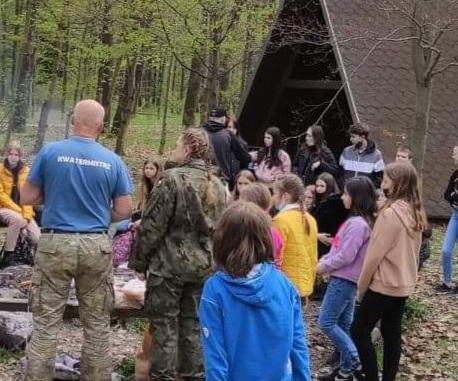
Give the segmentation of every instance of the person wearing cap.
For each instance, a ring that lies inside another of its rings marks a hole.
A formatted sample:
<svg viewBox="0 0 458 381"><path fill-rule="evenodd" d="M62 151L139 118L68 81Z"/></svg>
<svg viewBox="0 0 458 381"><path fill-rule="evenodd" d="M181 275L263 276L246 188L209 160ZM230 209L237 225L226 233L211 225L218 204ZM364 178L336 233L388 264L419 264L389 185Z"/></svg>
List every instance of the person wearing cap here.
<svg viewBox="0 0 458 381"><path fill-rule="evenodd" d="M129 218L132 212L132 182L124 162L115 154L98 143L96 139L103 128L104 110L100 104L92 100L82 100L75 107L72 119L74 135L68 139L47 144L39 151L26 182L20 191L20 204L25 205L44 204L42 223L43 228L36 255L32 279L30 304L33 315L33 331L27 355L26 381L44 381L53 379L57 334L62 328L63 315L68 299L72 281L74 280L84 334L81 360L81 380L111 381L110 336L110 316L114 303L112 264L112 243L107 233L110 222L119 221Z"/></svg>
<svg viewBox="0 0 458 381"><path fill-rule="evenodd" d="M210 110L208 121L203 126L209 136L213 153L213 159L215 163L220 169L224 178L229 183L230 189L233 186L235 177L239 170L248 168L251 158L247 150L243 147L238 139L226 128L227 114L226 110L220 106L216 106ZM233 164L236 162L240 163L240 166Z"/></svg>

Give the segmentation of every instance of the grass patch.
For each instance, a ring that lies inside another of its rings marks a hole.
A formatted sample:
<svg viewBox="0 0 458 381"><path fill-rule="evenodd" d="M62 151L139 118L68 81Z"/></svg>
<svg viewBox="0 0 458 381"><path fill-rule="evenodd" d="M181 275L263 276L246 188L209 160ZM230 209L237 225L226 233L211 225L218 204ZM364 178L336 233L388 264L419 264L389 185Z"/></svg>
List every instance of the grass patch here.
<svg viewBox="0 0 458 381"><path fill-rule="evenodd" d="M404 328L408 330L412 329L416 325L426 320L430 307L420 300L416 298L409 298L406 303L403 321Z"/></svg>
<svg viewBox="0 0 458 381"><path fill-rule="evenodd" d="M116 368L116 372L120 375L122 380L125 381L129 381L134 379L135 375L135 359L132 357L124 357L118 367Z"/></svg>
<svg viewBox="0 0 458 381"><path fill-rule="evenodd" d="M13 364L17 363L20 359L21 356L20 353L14 352L12 352L6 349L2 348L0 348L0 364Z"/></svg>
<svg viewBox="0 0 458 381"><path fill-rule="evenodd" d="M147 324L147 322L145 319L141 319L137 318L138 319L134 319L127 321L126 326L127 330L131 332L138 333L143 333Z"/></svg>

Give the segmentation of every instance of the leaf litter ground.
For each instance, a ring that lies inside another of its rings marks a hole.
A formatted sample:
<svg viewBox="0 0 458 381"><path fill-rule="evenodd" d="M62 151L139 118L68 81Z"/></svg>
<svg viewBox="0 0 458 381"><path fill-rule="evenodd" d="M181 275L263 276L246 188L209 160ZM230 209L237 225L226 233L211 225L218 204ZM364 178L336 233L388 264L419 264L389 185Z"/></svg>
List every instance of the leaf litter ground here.
<svg viewBox="0 0 458 381"><path fill-rule="evenodd" d="M442 229L436 229L432 245L433 254L422 271L416 293L411 299L409 313L412 317L405 325L403 339L404 347L399 381L441 381L458 380L458 295L439 294L433 289L440 281L440 247L443 234ZM141 323L135 322L126 326L119 324L113 324L111 338L111 350L114 368L134 357L140 345L142 337L141 330ZM317 319L320 302L311 302L305 310L305 317L307 322L313 369L315 375L324 367L327 359L331 356L333 349L329 342L320 331L317 325ZM79 321L73 320L64 323L64 328L59 334L59 351L65 351L78 355L82 342L82 331ZM23 371L20 360L21 354L14 354L0 350L0 371L2 381L12 381L21 380L23 376Z"/></svg>

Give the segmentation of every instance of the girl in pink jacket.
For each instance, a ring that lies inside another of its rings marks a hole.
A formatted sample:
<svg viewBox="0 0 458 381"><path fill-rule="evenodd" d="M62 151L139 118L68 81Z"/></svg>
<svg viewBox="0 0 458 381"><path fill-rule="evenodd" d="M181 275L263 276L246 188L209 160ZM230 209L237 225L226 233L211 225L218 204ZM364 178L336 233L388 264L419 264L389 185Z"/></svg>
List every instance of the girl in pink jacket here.
<svg viewBox="0 0 458 381"><path fill-rule="evenodd" d="M288 153L281 149L281 133L279 128L275 127L269 127L264 134L264 147L258 152L250 153L255 164L254 169L258 180L271 187L276 179L280 177L283 174L291 172L291 161Z"/></svg>

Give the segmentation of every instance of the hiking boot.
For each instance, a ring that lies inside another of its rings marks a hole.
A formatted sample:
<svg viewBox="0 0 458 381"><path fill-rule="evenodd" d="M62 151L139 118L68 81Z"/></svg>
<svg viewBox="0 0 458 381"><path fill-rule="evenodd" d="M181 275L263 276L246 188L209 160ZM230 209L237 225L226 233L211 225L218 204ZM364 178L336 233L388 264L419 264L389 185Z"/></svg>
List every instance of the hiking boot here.
<svg viewBox="0 0 458 381"><path fill-rule="evenodd" d="M435 287L435 290L440 293L450 293L454 291L454 289L453 287L448 285L444 283L441 283L441 284Z"/></svg>
<svg viewBox="0 0 458 381"><path fill-rule="evenodd" d="M326 372L324 372L317 377L317 380L320 381L334 381L335 379L335 378L339 372L339 367L332 369L326 368L329 370Z"/></svg>

